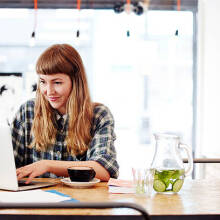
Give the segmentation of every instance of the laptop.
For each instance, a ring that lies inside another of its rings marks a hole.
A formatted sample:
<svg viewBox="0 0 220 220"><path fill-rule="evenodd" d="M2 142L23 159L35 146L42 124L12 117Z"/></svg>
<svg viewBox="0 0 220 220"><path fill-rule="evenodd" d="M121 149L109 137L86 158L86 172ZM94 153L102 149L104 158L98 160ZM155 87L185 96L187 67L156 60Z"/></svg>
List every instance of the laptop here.
<svg viewBox="0 0 220 220"><path fill-rule="evenodd" d="M6 124L0 124L0 189L4 190L15 191L20 191L51 186L58 184L56 183L46 182L42 182L34 181L27 185L23 182L21 180L21 184L19 184L17 179L15 162L12 143L12 139L10 127Z"/></svg>

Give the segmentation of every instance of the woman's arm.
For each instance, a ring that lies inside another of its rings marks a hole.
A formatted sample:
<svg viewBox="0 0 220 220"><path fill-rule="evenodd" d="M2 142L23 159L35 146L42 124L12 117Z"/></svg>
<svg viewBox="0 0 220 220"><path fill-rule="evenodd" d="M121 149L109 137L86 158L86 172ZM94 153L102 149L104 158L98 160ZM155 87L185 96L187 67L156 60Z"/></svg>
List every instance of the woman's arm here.
<svg viewBox="0 0 220 220"><path fill-rule="evenodd" d="M58 176L68 176L67 168L71 166L88 166L93 168L96 172L96 177L103 181L108 181L110 177L117 178L118 174L118 169L119 167L116 158L116 153L114 145L115 138L114 129L114 121L113 117L107 107L103 106L100 106L96 108L94 113L95 115L93 127L93 138L90 144L90 146L87 152L85 161L69 161L47 160L41 160L17 169L17 175L19 180L24 177L28 177L27 183L31 181L33 178L41 175L48 172L53 173Z"/></svg>
<svg viewBox="0 0 220 220"><path fill-rule="evenodd" d="M37 162L36 162L17 169L17 174L18 180L24 178L24 177L28 177L27 181L25 182L27 183L31 182L33 178L41 175L47 172L49 172L53 173L58 176L68 176L67 168L73 166L84 166L91 167L95 170L96 174L96 178L98 178L102 181L108 181L110 177L110 176L107 170L101 165L97 162L93 161L64 161L46 160L42 160Z"/></svg>
<svg viewBox="0 0 220 220"><path fill-rule="evenodd" d="M93 137L86 155L86 160L89 161L95 161L107 170L111 178L117 178L119 173L119 166L116 157L116 150L114 144L115 139L116 141L116 136L114 130L114 120L113 116L110 111L106 106L102 105L99 105L95 107L94 112L93 131L92 129Z"/></svg>

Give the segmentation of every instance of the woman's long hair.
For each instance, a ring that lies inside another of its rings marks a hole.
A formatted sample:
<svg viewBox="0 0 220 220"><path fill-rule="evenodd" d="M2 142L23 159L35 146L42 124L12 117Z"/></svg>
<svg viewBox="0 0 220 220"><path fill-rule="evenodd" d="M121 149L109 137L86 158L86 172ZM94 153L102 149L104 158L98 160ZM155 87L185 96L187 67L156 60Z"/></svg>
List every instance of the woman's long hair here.
<svg viewBox="0 0 220 220"><path fill-rule="evenodd" d="M36 72L39 74L50 75L48 74L64 73L68 75L72 81L72 90L69 96L67 104L67 111L69 123L68 124L68 132L66 138L67 147L69 152L73 155L81 155L87 151L91 138L90 132L92 123L93 111L93 105L91 101L85 71L81 57L73 47L67 44L57 44L48 48L39 58L36 65ZM31 131L34 138L30 146L31 147L35 146L37 150L44 151L54 144L55 142L57 131L53 108L51 107L49 103L41 93L38 85L36 94L35 109L35 114L32 129Z"/></svg>

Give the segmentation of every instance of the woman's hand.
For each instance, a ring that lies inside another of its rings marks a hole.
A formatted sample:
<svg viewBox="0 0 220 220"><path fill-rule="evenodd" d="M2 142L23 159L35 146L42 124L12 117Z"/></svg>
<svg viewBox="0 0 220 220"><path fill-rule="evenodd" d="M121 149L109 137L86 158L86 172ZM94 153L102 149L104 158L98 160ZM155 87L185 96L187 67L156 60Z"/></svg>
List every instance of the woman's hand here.
<svg viewBox="0 0 220 220"><path fill-rule="evenodd" d="M49 161L45 160L41 160L25 166L18 168L16 171L17 176L18 180L22 179L24 177L28 177L27 181L24 183L28 183L27 184L31 182L33 178L34 178L43 174L49 171Z"/></svg>

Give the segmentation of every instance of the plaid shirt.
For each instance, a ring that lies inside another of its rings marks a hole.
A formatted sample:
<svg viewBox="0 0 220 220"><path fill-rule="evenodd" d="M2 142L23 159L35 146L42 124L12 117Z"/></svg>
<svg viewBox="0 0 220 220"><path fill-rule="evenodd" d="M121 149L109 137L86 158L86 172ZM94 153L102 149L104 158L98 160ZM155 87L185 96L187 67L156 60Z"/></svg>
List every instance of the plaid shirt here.
<svg viewBox="0 0 220 220"><path fill-rule="evenodd" d="M33 137L31 135L31 129L34 117L34 107L35 103L34 100L30 100L21 106L14 119L11 126L12 130L12 139L14 151L15 160L17 168L41 160L51 160L74 161L95 161L101 164L109 173L111 177L116 178L118 177L118 170L119 166L116 160L116 151L114 146L114 142L116 138L114 132L114 121L113 117L111 113L107 107L103 105L96 106L94 110L93 125L91 130L92 138L89 148L86 153L82 156L72 156L69 152L68 154L65 138L67 133L68 121L68 116L61 117L56 111L57 126L56 124L57 129L56 142L53 147L44 152L40 152L33 148L32 149L28 148L29 143L30 144ZM40 177L58 177L51 173L46 173Z"/></svg>

